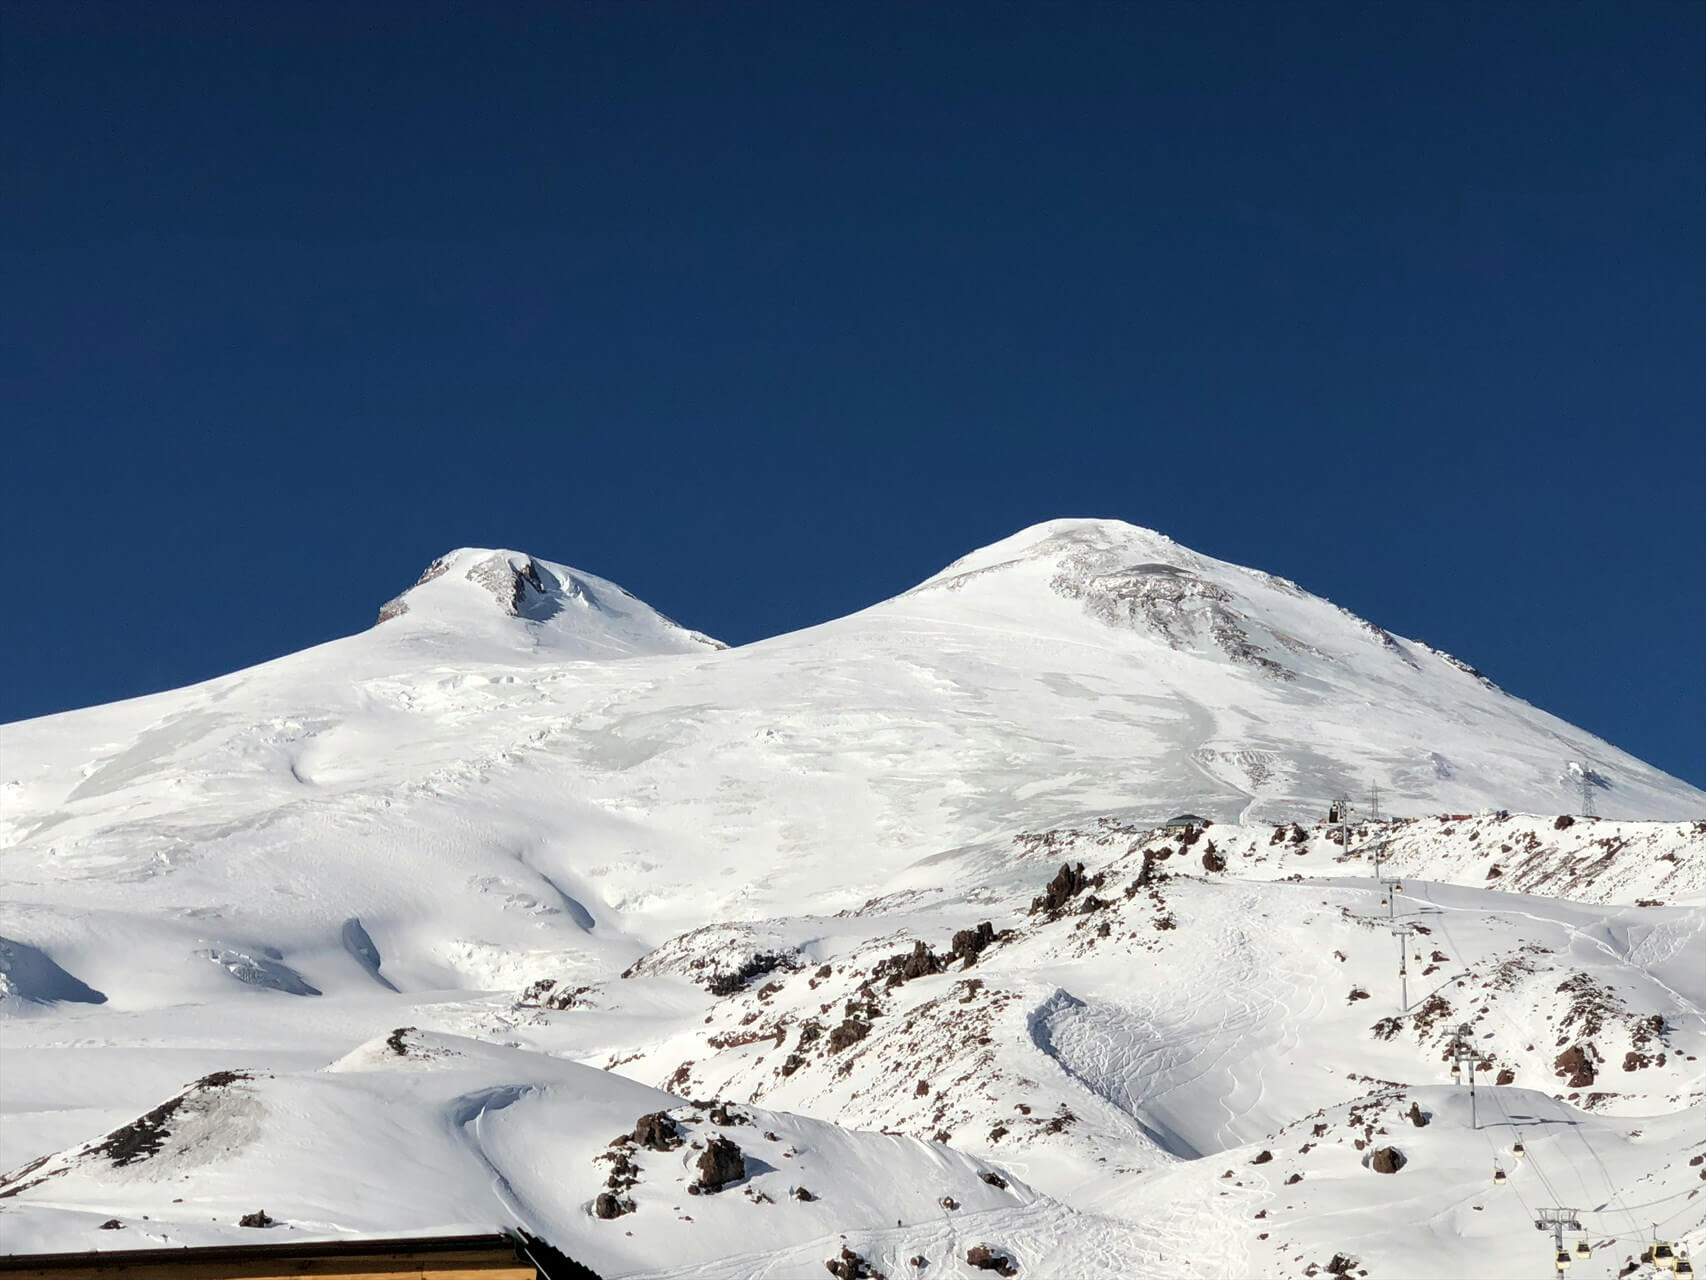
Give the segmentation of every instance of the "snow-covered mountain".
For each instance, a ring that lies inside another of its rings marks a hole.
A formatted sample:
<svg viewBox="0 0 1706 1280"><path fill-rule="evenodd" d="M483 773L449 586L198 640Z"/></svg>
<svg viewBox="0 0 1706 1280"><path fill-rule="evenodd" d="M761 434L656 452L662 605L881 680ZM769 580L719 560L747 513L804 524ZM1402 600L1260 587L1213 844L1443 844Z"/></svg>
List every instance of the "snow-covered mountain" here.
<svg viewBox="0 0 1706 1280"><path fill-rule="evenodd" d="M1522 1216L1537 1198L1574 1196L1601 1237L1626 1242L1652 1197L1701 1243L1702 1042L1706 979L1706 795L1495 687L1463 662L1358 618L1282 579L1208 558L1129 524L1074 520L1043 524L967 556L903 595L825 625L732 649L683 628L602 578L518 552L464 549L437 559L368 631L194 687L0 728L0 1119L0 1249L67 1249L248 1237L233 1219L262 1206L294 1230L392 1232L521 1220L608 1275L813 1273L846 1246L889 1274L959 1274L972 1247L1042 1274L1299 1274L1340 1252L1374 1275L1512 1274L1547 1251ZM1541 1167L1556 1183L1506 1213L1463 1188L1476 1142L1442 1056L1457 1021L1473 1021ZM1360 1151L1410 1102L1435 1118L1392 1179L1368 1173ZM714 1136L748 1152L739 1192L682 1200ZM668 1110L682 1144L631 1142L633 1183L596 1158L616 1130ZM363 1200L354 1190L376 1165L437 1169L431 1192ZM1388 822L1322 827L1329 802L1377 788ZM1411 1005L1399 1003L1388 911L1414 924ZM1375 850L1411 881L1394 897L1369 881ZM118 1133L167 1104L145 1157ZM1159 824L1184 810L1213 823L1185 841ZM1585 772L1600 820L1572 821Z"/></svg>

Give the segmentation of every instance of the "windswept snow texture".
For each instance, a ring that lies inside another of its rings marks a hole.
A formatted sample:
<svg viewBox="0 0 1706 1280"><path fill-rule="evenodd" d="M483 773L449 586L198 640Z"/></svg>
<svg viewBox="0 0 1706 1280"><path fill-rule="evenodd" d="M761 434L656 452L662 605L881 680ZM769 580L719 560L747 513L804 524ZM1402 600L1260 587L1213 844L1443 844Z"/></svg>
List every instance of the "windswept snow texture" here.
<svg viewBox="0 0 1706 1280"><path fill-rule="evenodd" d="M1031 1276L1320 1275L1335 1259L1376 1276L1549 1274L1552 1241L1531 1226L1536 1205L1574 1205L1599 1250L1572 1274L1614 1276L1652 1232L1706 1247L1706 795L1502 691L1464 662L1364 621L1280 578L1199 556L1158 534L1109 521L1053 521L971 554L907 593L826 625L731 650L684 629L603 578L519 552L465 549L441 557L363 633L187 689L0 728L0 1235L20 1252L254 1239L235 1219L260 1208L304 1236L527 1226L608 1276L818 1275L846 1249L887 1275L967 1275L979 1245ZM1459 1025L1484 1063L1475 1117L1448 1070ZM739 1145L744 1173L719 1190L697 1186L713 1138ZM1328 801L1377 786L1385 819L1323 824ZM1584 774L1602 818L1575 818ZM1163 830L1179 812L1205 815L1207 829ZM1384 1146L1403 1152L1398 1173L1373 1171Z"/></svg>

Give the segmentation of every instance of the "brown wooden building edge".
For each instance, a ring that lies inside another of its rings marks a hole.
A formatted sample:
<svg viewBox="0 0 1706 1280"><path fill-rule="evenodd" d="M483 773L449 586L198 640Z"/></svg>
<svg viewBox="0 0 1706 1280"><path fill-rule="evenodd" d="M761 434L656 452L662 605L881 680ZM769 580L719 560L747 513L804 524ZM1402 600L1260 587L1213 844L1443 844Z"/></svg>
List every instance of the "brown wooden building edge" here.
<svg viewBox="0 0 1706 1280"><path fill-rule="evenodd" d="M0 1276L8 1280L188 1280L291 1280L298 1277L325 1277L340 1280L581 1280L594 1274L540 1242L500 1233L486 1235L278 1243L0 1256Z"/></svg>

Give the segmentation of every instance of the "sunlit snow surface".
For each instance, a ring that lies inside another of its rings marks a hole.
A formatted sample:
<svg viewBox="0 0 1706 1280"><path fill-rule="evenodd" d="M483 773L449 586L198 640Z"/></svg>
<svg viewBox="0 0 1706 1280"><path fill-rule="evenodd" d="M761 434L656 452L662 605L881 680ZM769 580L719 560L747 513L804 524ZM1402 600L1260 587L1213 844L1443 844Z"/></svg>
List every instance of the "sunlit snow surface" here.
<svg viewBox="0 0 1706 1280"><path fill-rule="evenodd" d="M257 1238L234 1218L263 1207L299 1237L525 1223L606 1274L813 1275L846 1244L892 1275L961 1273L972 1244L1004 1249L1029 1274L1296 1275L1343 1252L1375 1275L1550 1275L1550 1243L1528 1221L1537 1204L1570 1205L1606 1246L1571 1274L1614 1275L1648 1223L1706 1246L1702 1048L1706 997L1706 796L1494 687L1456 660L1378 629L1282 580L1196 555L1157 534L1110 522L1054 521L973 554L906 594L834 623L732 650L676 625L602 578L516 553L464 550L438 561L373 630L189 689L5 727L1 733L0 1166L51 1159L0 1201L0 1249L31 1251ZM601 1222L587 1211L608 1170L592 1158L642 1113L674 1105L700 1138L720 1129L679 1097L752 1103L755 1124L730 1128L755 1170L745 1186L689 1199L694 1149L649 1153L632 1215ZM1362 803L1377 782L1383 811L1422 819L1390 832L1387 869L1411 878L1390 909L1431 932L1410 935L1412 1005L1439 994L1452 1011L1382 1038L1372 1028L1399 1012L1395 945L1367 856L1348 859L1316 821L1341 791ZM178 1109L196 1120L151 1158L120 1166L80 1151L213 1071L252 1075ZM1514 1075L1493 1130L1473 1131L1442 1038L1464 1019ZM862 990L874 962L923 941L938 952L980 919L1012 932L974 966ZM1105 872L1107 907L1046 922L1026 909L1066 858ZM859 1042L780 1072L809 1020L836 1027L852 1002L871 1029ZM1150 829L1180 810L1208 816L1224 872ZM1369 1172L1352 1140L1381 1125L1409 1162L1390 1177ZM761 951L788 964L720 999L704 983ZM1593 1087L1570 1089L1553 1060L1580 1041L1601 1057ZM1169 880L1125 897L1146 848L1170 847ZM1519 1127L1532 1156L1495 1190L1491 1164ZM539 978L582 993L563 1011L519 998ZM1584 768L1602 821L1568 825ZM418 1027L413 1053L385 1047L400 1026ZM1397 1116L1414 1101L1435 1119L1421 1130Z"/></svg>

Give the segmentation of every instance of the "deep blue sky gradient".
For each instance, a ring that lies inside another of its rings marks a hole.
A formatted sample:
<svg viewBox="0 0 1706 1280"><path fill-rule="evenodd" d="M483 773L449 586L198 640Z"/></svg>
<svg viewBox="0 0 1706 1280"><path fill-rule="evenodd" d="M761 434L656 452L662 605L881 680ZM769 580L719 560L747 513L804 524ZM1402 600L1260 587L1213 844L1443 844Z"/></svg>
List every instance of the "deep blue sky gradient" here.
<svg viewBox="0 0 1706 1280"><path fill-rule="evenodd" d="M1513 691L1700 785L1706 778L1706 9L1695 3L814 4L36 3L0 2L0 530L10 572L0 624L0 721L186 684L361 628L439 552L461 544L514 546L607 575L687 624L738 643L840 615L903 589L969 549L1054 515L1117 515L1217 556L1278 572L1387 627L1458 653Z"/></svg>

